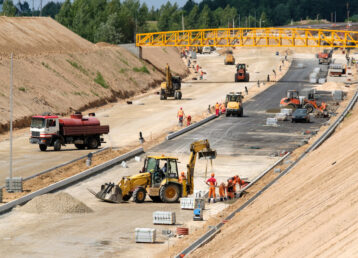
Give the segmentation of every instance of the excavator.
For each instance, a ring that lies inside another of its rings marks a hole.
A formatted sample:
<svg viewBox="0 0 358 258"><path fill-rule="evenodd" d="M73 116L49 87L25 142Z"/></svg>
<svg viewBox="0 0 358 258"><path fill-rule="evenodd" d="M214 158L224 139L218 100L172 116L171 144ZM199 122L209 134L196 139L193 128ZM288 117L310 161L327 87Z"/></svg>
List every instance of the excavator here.
<svg viewBox="0 0 358 258"><path fill-rule="evenodd" d="M200 140L190 144L190 152L191 152L187 168L186 179L179 180L177 164L178 163L178 159L174 157L164 156L150 156L146 157L143 167L139 174L123 177L117 184L111 183L106 183L102 185L100 191L96 193L95 191L89 190L97 198L103 201L115 203L119 203L133 198L133 201L137 203L144 203L147 194L154 202L174 203L178 201L180 197L186 197L194 193L194 170L197 156L201 159L216 159L216 151L211 149L208 140ZM164 167L160 167L164 162Z"/></svg>
<svg viewBox="0 0 358 258"><path fill-rule="evenodd" d="M299 92L296 90L289 90L287 91L287 95L286 97L281 99L280 103L280 107L283 108L288 108L292 109L303 108L307 109L307 113L311 113L315 110L317 110L322 113L326 111L327 105L325 102L321 102L319 105L312 95L308 98L303 97L303 98L299 96Z"/></svg>
<svg viewBox="0 0 358 258"><path fill-rule="evenodd" d="M172 76L169 65L167 64L165 69L166 73L166 81L161 83L160 100L165 100L169 97L174 97L174 99L179 99L179 101L182 97L181 86L181 77L177 76Z"/></svg>

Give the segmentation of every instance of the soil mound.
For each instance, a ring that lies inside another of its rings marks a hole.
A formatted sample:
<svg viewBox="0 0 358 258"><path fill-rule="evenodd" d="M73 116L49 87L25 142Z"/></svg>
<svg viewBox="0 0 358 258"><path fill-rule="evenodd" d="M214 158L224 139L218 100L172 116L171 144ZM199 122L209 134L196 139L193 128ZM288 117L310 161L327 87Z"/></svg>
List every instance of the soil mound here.
<svg viewBox="0 0 358 258"><path fill-rule="evenodd" d="M20 210L25 212L32 213L39 213L37 214L46 213L56 213L60 214L75 213L87 213L94 212L89 207L69 194L62 192L52 194L47 194L36 197L23 206Z"/></svg>

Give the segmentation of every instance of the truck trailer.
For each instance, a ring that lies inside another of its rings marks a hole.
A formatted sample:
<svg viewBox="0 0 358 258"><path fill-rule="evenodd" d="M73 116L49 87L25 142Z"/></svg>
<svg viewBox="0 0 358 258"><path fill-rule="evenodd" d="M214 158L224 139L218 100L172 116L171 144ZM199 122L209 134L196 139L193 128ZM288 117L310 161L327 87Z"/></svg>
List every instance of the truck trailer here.
<svg viewBox="0 0 358 258"><path fill-rule="evenodd" d="M46 151L48 146L53 146L55 151L60 151L62 146L69 144L74 144L77 149L97 149L104 141L101 135L109 133L109 125L100 125L100 121L96 118L94 113L90 113L88 117L83 117L80 112L77 112L69 118L60 118L56 115L38 115L32 117L30 132L31 133L30 140L30 144L38 144L41 151Z"/></svg>

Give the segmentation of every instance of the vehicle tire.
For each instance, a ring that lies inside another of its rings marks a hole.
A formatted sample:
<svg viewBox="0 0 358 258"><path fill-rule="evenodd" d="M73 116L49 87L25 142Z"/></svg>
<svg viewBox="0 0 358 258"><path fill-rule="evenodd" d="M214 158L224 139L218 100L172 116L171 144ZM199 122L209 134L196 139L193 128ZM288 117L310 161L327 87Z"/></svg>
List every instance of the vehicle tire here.
<svg viewBox="0 0 358 258"><path fill-rule="evenodd" d="M84 144L74 144L77 149L81 150L85 149L86 145Z"/></svg>
<svg viewBox="0 0 358 258"><path fill-rule="evenodd" d="M243 117L243 109L240 109L240 111L239 116L242 117Z"/></svg>
<svg viewBox="0 0 358 258"><path fill-rule="evenodd" d="M174 92L174 98L176 101L177 97L177 92Z"/></svg>
<svg viewBox="0 0 358 258"><path fill-rule="evenodd" d="M178 202L178 200L180 196L180 190L178 185L174 184L168 184L163 186L162 186L160 190L160 198L163 202L168 203L173 203Z"/></svg>
<svg viewBox="0 0 358 258"><path fill-rule="evenodd" d="M135 189L133 193L133 201L135 201L137 203L143 203L145 199L146 195L146 192L144 188L140 187L139 187Z"/></svg>
<svg viewBox="0 0 358 258"><path fill-rule="evenodd" d="M56 141L55 139L54 146L54 150L56 151L60 151L61 149L61 143L59 139L57 139Z"/></svg>
<svg viewBox="0 0 358 258"><path fill-rule="evenodd" d="M230 113L226 112L226 117L229 117L230 115Z"/></svg>
<svg viewBox="0 0 358 258"><path fill-rule="evenodd" d="M294 119L293 120L292 118L291 123L294 123Z"/></svg>
<svg viewBox="0 0 358 258"><path fill-rule="evenodd" d="M98 148L99 144L98 139L95 138L95 137L91 137L87 139L87 145L88 149L94 149Z"/></svg>
<svg viewBox="0 0 358 258"><path fill-rule="evenodd" d="M43 144L41 144L40 143L39 148L41 151L46 151L47 149L47 145Z"/></svg>
<svg viewBox="0 0 358 258"><path fill-rule="evenodd" d="M182 98L182 92L178 92L178 99L181 100Z"/></svg>
<svg viewBox="0 0 358 258"><path fill-rule="evenodd" d="M161 202L160 196L148 196L150 197L152 201L156 203Z"/></svg>
<svg viewBox="0 0 358 258"><path fill-rule="evenodd" d="M306 108L308 113L312 113L314 111L314 107L310 104L307 104L303 107Z"/></svg>
<svg viewBox="0 0 358 258"><path fill-rule="evenodd" d="M235 82L238 82L237 74L235 74L235 80L234 78Z"/></svg>

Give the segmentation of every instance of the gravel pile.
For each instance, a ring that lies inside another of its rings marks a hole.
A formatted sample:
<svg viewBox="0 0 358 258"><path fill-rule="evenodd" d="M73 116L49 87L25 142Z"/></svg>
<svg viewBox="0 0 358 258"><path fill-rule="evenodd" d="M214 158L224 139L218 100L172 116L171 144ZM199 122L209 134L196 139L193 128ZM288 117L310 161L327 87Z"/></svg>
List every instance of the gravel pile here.
<svg viewBox="0 0 358 258"><path fill-rule="evenodd" d="M52 194L47 194L36 197L19 209L22 211L33 213L57 213L61 214L72 213L87 213L94 212L89 207L69 194L62 192Z"/></svg>

